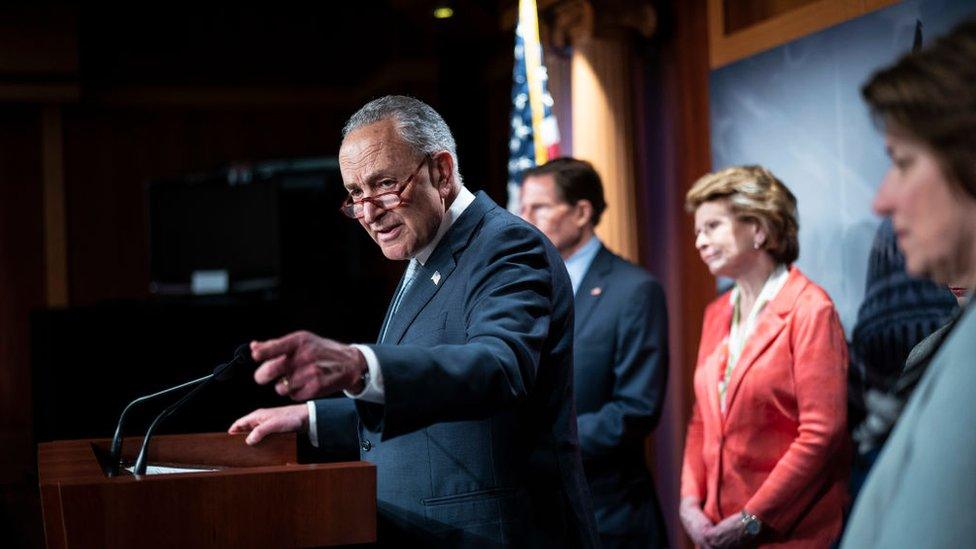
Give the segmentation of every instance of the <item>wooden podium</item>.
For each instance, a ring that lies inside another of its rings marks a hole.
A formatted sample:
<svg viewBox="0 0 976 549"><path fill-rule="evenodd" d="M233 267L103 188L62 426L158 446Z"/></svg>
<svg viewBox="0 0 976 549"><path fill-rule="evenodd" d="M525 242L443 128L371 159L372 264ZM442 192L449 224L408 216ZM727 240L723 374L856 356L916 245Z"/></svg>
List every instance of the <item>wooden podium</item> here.
<svg viewBox="0 0 976 549"><path fill-rule="evenodd" d="M158 436L150 442L149 463L179 467L198 467L218 470L136 477L126 472L110 478L105 474L98 456L107 454L109 439L60 441L38 445L39 480L46 540L49 548L100 547L313 547L374 542L376 538L376 468L367 462L298 465L295 434L272 435L253 448L245 445L243 435L213 434ZM142 439L133 436L123 444L123 462L132 463Z"/></svg>

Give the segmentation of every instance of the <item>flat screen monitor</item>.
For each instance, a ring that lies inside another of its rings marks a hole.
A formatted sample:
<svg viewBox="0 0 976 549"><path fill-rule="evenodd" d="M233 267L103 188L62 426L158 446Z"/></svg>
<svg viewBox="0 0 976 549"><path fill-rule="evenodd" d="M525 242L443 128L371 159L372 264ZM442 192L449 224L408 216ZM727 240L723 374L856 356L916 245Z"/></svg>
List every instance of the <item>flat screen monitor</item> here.
<svg viewBox="0 0 976 549"><path fill-rule="evenodd" d="M148 189L151 292L163 295L188 295L204 293L240 293L275 289L279 283L280 273L278 188L274 180L258 180L245 183L229 184L226 178L206 177L152 182Z"/></svg>

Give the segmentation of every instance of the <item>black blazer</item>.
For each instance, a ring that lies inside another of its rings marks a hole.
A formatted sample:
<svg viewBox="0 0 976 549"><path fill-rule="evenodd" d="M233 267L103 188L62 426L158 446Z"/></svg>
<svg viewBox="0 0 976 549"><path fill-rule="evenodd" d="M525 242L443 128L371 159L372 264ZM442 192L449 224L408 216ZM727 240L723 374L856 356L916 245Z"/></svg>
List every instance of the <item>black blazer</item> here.
<svg viewBox="0 0 976 549"><path fill-rule="evenodd" d="M576 313L574 356L575 394L581 450L594 504L600 534L639 536L648 540L650 547L667 546L665 527L652 481L644 460L644 440L658 422L666 392L668 368L668 324L664 293L659 283L644 270L615 255L602 245L582 281L575 297Z"/></svg>

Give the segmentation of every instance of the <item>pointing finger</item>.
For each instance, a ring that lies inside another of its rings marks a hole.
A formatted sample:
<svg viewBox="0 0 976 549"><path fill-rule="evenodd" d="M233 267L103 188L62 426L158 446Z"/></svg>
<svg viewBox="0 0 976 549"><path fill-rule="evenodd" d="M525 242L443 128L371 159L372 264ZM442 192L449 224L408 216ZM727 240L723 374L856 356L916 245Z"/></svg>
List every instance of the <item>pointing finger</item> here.
<svg viewBox="0 0 976 549"><path fill-rule="evenodd" d="M305 335L305 332L294 332L280 338L259 342L251 342L251 349L252 358L257 362L265 361L275 356L291 354L299 347Z"/></svg>
<svg viewBox="0 0 976 549"><path fill-rule="evenodd" d="M285 375L289 374L288 356L284 355L280 355L272 359L266 361L254 372L254 379L260 385L264 385Z"/></svg>

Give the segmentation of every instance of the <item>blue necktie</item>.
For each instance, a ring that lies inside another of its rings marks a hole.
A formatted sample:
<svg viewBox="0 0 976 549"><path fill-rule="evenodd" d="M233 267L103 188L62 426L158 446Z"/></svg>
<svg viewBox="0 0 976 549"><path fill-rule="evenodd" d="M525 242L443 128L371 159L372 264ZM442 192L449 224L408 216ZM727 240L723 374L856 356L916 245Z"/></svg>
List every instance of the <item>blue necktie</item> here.
<svg viewBox="0 0 976 549"><path fill-rule="evenodd" d="M409 263L404 277L404 281L400 288L400 290L395 297L389 318L379 341L384 342L390 325L398 310L404 296L413 282L418 271L418 263L416 259L411 259Z"/></svg>

